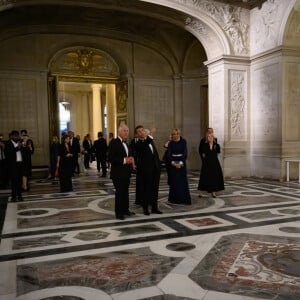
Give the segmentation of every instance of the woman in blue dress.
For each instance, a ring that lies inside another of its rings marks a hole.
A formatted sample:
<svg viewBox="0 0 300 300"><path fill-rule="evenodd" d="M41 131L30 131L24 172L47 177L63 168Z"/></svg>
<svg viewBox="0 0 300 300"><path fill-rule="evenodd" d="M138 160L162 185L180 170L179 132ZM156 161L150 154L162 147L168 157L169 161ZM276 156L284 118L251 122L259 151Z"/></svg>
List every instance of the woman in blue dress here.
<svg viewBox="0 0 300 300"><path fill-rule="evenodd" d="M171 134L171 140L168 144L167 152L168 174L169 191L168 202L176 204L182 204L191 205L191 199L188 182L187 175L186 161L187 157L187 145L186 140L181 137L180 129L174 129Z"/></svg>

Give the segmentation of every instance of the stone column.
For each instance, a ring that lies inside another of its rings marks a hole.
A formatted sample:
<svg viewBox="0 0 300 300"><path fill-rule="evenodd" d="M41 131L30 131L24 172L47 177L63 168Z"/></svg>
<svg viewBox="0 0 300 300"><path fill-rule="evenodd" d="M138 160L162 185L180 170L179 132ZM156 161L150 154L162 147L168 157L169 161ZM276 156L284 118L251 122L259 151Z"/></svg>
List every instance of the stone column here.
<svg viewBox="0 0 300 300"><path fill-rule="evenodd" d="M93 96L92 103L92 121L93 124L92 129L92 140L96 140L98 131L103 131L102 128L102 118L101 103L100 92L101 84L92 84Z"/></svg>
<svg viewBox="0 0 300 300"><path fill-rule="evenodd" d="M250 175L250 141L249 112L250 108L248 99L249 91L249 60L236 57L225 57L217 61L207 63L209 74L209 127L213 127L216 136L221 147L221 153L219 157L220 161L223 166L224 176L230 178L239 176L246 177Z"/></svg>
<svg viewBox="0 0 300 300"><path fill-rule="evenodd" d="M117 134L116 114L117 116L116 107L116 95L115 84L106 84L106 95L107 115L107 133L109 134L110 132L114 133L115 138Z"/></svg>

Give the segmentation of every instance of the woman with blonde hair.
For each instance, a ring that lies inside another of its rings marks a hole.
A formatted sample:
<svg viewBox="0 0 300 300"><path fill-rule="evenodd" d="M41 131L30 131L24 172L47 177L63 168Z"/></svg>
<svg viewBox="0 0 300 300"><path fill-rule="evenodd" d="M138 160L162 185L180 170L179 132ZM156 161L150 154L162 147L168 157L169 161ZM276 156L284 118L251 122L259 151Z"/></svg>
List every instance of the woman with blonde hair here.
<svg viewBox="0 0 300 300"><path fill-rule="evenodd" d="M167 163L169 167L168 172L169 193L168 200L171 203L178 204L182 204L191 205L191 199L188 182L187 175L186 161L187 157L187 144L186 140L182 138L180 130L176 128L172 130L170 143L168 143L167 152Z"/></svg>
<svg viewBox="0 0 300 300"><path fill-rule="evenodd" d="M199 182L198 186L198 190L202 190L211 193L212 197L216 198L216 192L219 191L224 190L224 182L222 169L218 159L218 155L220 152L220 146L217 142L212 133L208 133L206 140L202 147L202 165Z"/></svg>

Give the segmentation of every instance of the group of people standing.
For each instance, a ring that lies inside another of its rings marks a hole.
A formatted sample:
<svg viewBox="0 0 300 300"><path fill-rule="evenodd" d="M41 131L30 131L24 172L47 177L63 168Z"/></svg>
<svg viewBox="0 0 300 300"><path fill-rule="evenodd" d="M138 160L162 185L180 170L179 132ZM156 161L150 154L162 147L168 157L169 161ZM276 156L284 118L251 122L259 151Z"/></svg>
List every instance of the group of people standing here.
<svg viewBox="0 0 300 300"><path fill-rule="evenodd" d="M72 181L72 177L86 171L90 166L92 154L94 153L97 164L98 174L102 169L102 177L106 177L107 173L107 153L108 145L106 140L104 137L102 132L98 132L98 139L92 142L90 134L87 134L81 145L79 134L75 137L73 130L63 134L60 143L57 136L53 137L50 147L50 153L51 161L50 165L51 178L59 177L60 185L60 192L69 192L73 190Z"/></svg>
<svg viewBox="0 0 300 300"><path fill-rule="evenodd" d="M130 144L127 143L129 132L127 125L123 124L118 129L118 137L111 141L108 148L108 159L111 164L111 171L110 175L115 188L115 215L117 219L124 220L126 216L133 216L135 213L129 210L129 191L130 179L132 172L136 173L136 197L135 204L141 205L143 209L144 215L150 215L149 207L152 213L157 214L162 214L158 206L158 196L161 168L161 162L153 138L155 131L154 129L149 130L140 125L135 128L135 137L131 140ZM179 129L174 129L171 134L169 141L165 144L165 148L164 160L167 170L169 190L168 201L172 204L178 204L191 205L191 197L189 189L186 164L187 156L187 143L185 139L181 137L181 133ZM198 189L212 193L212 197L216 197L216 192L224 189L224 183L222 170L218 158L220 151L220 146L213 134L212 128L208 128L206 135L201 141L199 147L199 153L202 160L202 165Z"/></svg>
<svg viewBox="0 0 300 300"><path fill-rule="evenodd" d="M51 175L53 179L58 171L61 192L68 192L73 190L72 177L80 170L79 157L83 155L85 168L89 166L91 152L95 153L98 173L102 170L102 177L106 177L108 161L111 167L110 175L115 188L115 217L122 220L127 216L135 215L129 208L129 187L131 174L136 173L136 199L135 203L142 206L144 215L157 214L162 214L158 206L158 196L161 168L161 161L153 139L155 129L147 130L141 124L135 128L135 136L128 145L129 130L127 125L123 124L119 126L117 139L110 135L109 144L105 139L102 132L98 132L98 138L93 144L88 134L81 145L79 136L75 137L72 131L63 134L60 143L58 137L54 136L50 146L51 160ZM20 134L17 130L13 130L10 134L8 141L3 141L3 134L0 134L0 162L1 166L0 181L5 185L10 179L12 201L22 201L22 191L28 191L32 168L31 156L34 152L34 145L32 140L28 137L27 130L22 130ZM191 205L191 197L189 188L186 163L188 150L186 140L182 137L179 129L173 129L169 139L165 146L164 162L167 170L169 190L168 201L172 204L178 204ZM212 197L216 197L216 192L224 190L224 182L222 170L218 158L220 147L214 135L212 128L208 128L205 137L201 139L199 146L199 154L202 162L198 190L210 192ZM203 197L200 191L199 197Z"/></svg>
<svg viewBox="0 0 300 300"><path fill-rule="evenodd" d="M26 129L24 129L20 132L16 130L11 131L9 135L9 139L5 141L3 138L3 134L0 134L0 180L3 188L7 188L10 184L11 192L11 202L23 201L22 193L30 190L29 180L32 175L32 161L31 157L34 152L34 145L32 139L29 137Z"/></svg>

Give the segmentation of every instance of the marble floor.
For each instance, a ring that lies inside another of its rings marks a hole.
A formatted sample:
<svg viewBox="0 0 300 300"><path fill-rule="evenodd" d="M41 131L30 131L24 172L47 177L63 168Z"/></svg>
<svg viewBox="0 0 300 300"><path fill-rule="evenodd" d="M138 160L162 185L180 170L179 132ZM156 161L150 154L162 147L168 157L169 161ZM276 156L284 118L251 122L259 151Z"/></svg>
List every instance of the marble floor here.
<svg viewBox="0 0 300 300"><path fill-rule="evenodd" d="M192 206L173 205L167 202L168 190L166 174L162 173L159 197L159 208L165 214L145 216L141 208L134 205L135 197L135 178L132 176L130 192L131 210L137 214L122 221L114 218L114 190L110 179L97 176L95 169L90 169L87 175L73 178L74 192L60 194L58 183L47 179L32 180L30 192L24 194L24 202L11 203L6 190L0 192L2 228L0 251L0 300L39 300L122 300L148 299L155 300L179 300L198 299L209 300L300 299L300 185L296 182L283 183L253 179L230 180L226 182L226 189L214 199L207 194L199 199L197 190L198 172L189 172L189 181L192 198Z"/></svg>

